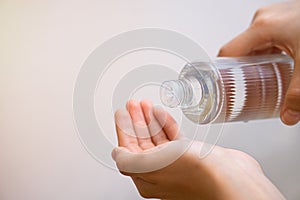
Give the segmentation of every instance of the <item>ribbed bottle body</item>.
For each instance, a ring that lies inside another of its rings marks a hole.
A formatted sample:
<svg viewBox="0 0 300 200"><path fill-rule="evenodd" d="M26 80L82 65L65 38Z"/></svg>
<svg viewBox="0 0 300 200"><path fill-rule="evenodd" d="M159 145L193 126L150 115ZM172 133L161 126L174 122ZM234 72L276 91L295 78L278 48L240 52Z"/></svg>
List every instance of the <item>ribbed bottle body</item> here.
<svg viewBox="0 0 300 200"><path fill-rule="evenodd" d="M284 97L288 88L293 70L293 62L285 56L273 58L271 57L262 57L259 59L255 58L233 59L216 60L215 63L221 76L224 94L223 96L224 102L221 114L225 122L234 121L245 121L257 119L262 119L278 117L280 112L280 108L283 103Z"/></svg>

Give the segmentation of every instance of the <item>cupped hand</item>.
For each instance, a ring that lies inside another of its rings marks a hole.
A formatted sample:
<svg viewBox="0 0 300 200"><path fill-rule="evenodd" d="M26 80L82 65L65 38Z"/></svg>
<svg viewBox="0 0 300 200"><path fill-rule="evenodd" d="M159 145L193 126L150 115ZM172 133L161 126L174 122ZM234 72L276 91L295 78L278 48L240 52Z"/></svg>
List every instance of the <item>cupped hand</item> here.
<svg viewBox="0 0 300 200"><path fill-rule="evenodd" d="M199 159L199 153L203 143L194 141L188 149L184 147L186 151L178 151L182 154L176 160L154 171L140 172L134 172L129 170L146 167L154 162L162 162L173 154L176 149L180 149L181 146L172 146L173 142L184 141L183 137L179 134L179 128L175 120L165 110L153 108L152 103L146 100L141 102L132 100L127 103L127 110L118 110L115 115L117 135L118 135L119 146L112 153L113 156L121 173L132 178L140 194L146 198L157 198L173 200L192 199L226 200L243 199L270 199L275 200L284 198L276 188L264 175L259 164L250 156L240 151L222 148L217 146L212 150L210 154L203 159ZM160 145L165 149L172 149L168 151L164 150L160 151ZM156 153L154 158L152 152Z"/></svg>
<svg viewBox="0 0 300 200"><path fill-rule="evenodd" d="M275 4L259 9L255 14L250 27L227 44L220 49L219 56L240 56L261 54L265 54L285 52L294 59L294 72L282 107L281 108L281 118L284 123L288 125L293 125L298 123L300 119L300 21L299 23L300 15L300 0L294 0Z"/></svg>

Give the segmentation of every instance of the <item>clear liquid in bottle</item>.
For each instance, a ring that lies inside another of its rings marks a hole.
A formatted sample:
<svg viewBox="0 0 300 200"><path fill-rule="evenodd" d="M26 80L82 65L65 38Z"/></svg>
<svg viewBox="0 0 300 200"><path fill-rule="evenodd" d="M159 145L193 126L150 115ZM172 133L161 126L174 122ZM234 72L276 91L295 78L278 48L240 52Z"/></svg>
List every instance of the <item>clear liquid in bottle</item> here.
<svg viewBox="0 0 300 200"><path fill-rule="evenodd" d="M165 81L161 87L160 94L163 104L170 107L180 107L187 118L196 123L203 124L214 122L222 122L245 121L278 117L291 77L293 70L293 60L288 56L281 54L230 58L218 58L212 62L200 62L190 63L185 66L181 72L178 80Z"/></svg>

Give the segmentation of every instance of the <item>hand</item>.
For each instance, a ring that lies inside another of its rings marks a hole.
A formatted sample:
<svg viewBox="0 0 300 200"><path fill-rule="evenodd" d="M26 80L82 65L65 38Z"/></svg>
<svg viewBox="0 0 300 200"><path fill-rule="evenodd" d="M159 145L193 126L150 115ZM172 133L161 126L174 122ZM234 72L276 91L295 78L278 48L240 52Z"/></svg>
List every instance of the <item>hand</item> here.
<svg viewBox="0 0 300 200"><path fill-rule="evenodd" d="M112 153L114 158L121 173L132 178L141 195L146 198L159 198L173 200L192 199L227 200L244 199L266 199L275 200L284 198L276 188L264 175L259 164L250 156L240 151L218 147L216 146L210 154L203 159L199 158L199 151L203 143L199 142L193 142L191 147L178 159L169 165L154 171L141 173L126 172L127 170L136 169L136 165L142 166L144 161L147 163L145 167L152 163L147 161L149 156L151 161L151 150L156 149L163 145L168 147L169 143L180 140L183 137L179 135L179 128L176 122L168 113L161 109L154 109L150 101L142 101L141 103L132 100L127 105L128 112L124 110L118 110L115 115L119 146ZM166 153L157 151L160 153L155 159L162 162L169 157Z"/></svg>
<svg viewBox="0 0 300 200"><path fill-rule="evenodd" d="M259 9L254 16L251 26L244 32L239 35L220 49L219 56L240 56L261 54L270 53L279 53L284 51L294 59L294 72L282 107L281 108L281 120L288 125L293 125L298 123L300 119L300 21L299 23L300 15L300 0L296 0L274 4L270 6Z"/></svg>

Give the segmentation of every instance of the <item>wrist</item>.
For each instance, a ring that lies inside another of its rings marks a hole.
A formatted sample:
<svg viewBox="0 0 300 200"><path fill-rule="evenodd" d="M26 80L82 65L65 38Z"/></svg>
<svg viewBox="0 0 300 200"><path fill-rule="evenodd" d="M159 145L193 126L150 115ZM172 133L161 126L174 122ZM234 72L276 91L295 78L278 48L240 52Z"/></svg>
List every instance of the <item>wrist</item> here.
<svg viewBox="0 0 300 200"><path fill-rule="evenodd" d="M218 188L218 193L216 199L221 200L241 200L239 199L248 200L258 199L271 200L280 200L285 199L278 189L275 186L264 174L260 166L252 157L247 154L233 150L235 152L234 159L229 159L227 167L219 165L218 169L212 169L214 172L214 179L216 183L216 188ZM226 152L222 151L221 153L224 153L230 158ZM224 163L224 159L220 162Z"/></svg>

